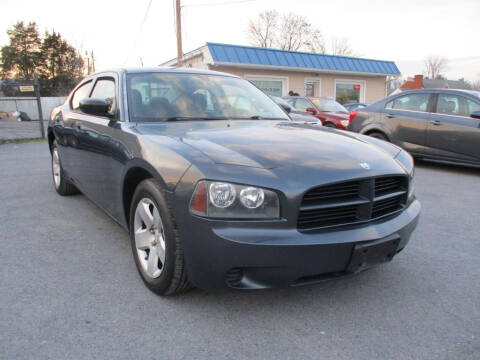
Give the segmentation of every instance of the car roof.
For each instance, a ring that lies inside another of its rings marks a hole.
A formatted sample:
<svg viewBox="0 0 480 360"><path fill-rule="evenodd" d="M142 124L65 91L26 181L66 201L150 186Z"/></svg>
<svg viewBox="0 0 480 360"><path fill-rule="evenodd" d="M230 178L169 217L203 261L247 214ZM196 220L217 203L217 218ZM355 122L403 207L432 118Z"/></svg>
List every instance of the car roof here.
<svg viewBox="0 0 480 360"><path fill-rule="evenodd" d="M148 67L144 68L120 68L108 69L100 71L88 76L95 76L104 73L112 72L132 74L145 73L166 73L189 74L214 75L218 75L239 78L237 76L227 73L208 70L192 68L163 67Z"/></svg>
<svg viewBox="0 0 480 360"><path fill-rule="evenodd" d="M471 95L476 97L480 97L480 91L471 90L463 89L455 89L437 88L433 88L431 89L420 89L406 90L396 94L394 95L400 95L414 93L436 93L438 92L449 93L466 94Z"/></svg>

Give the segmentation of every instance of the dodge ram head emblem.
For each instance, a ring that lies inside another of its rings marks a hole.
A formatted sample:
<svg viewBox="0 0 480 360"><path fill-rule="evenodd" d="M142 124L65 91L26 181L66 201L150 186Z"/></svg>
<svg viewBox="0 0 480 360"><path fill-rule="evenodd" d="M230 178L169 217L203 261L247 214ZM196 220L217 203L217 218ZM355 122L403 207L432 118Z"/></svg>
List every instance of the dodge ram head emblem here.
<svg viewBox="0 0 480 360"><path fill-rule="evenodd" d="M369 170L370 169L370 165L368 163L364 162L363 162L359 164L361 165L360 166L366 170Z"/></svg>

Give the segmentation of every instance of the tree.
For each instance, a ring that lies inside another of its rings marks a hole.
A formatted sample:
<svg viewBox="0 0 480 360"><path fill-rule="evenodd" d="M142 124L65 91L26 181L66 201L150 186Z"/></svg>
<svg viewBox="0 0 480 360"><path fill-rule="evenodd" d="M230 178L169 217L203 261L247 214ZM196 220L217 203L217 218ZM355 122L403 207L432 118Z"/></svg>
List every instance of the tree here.
<svg viewBox="0 0 480 360"><path fill-rule="evenodd" d="M247 33L253 45L267 48L273 46L275 41L275 35L278 30L278 23L279 13L275 10L270 10L259 14L258 18L255 20L249 20Z"/></svg>
<svg viewBox="0 0 480 360"><path fill-rule="evenodd" d="M7 31L10 38L10 44L1 48L1 72L4 77L23 78L32 78L34 72L38 72L41 88L41 96L65 95L83 75L85 67L83 58L75 48L62 38L60 34L54 31L52 33L46 32L43 39L40 38L34 21L27 26L22 22L18 22L13 28Z"/></svg>
<svg viewBox="0 0 480 360"><path fill-rule="evenodd" d="M342 38L340 39L336 37L335 36L332 40L331 50L331 54L335 55L348 56L352 56L354 55L353 51L350 46L349 42L347 38Z"/></svg>
<svg viewBox="0 0 480 360"><path fill-rule="evenodd" d="M448 63L448 58L433 55L426 58L424 62L425 67L424 72L427 78L434 79L440 79L444 78L442 73L447 69Z"/></svg>
<svg viewBox="0 0 480 360"><path fill-rule="evenodd" d="M480 80L476 80L471 82L471 87L473 90L480 91Z"/></svg>
<svg viewBox="0 0 480 360"><path fill-rule="evenodd" d="M252 45L263 47L273 47L285 50L300 51L307 51L317 53L327 53L327 47L325 43L325 38L319 29L315 27L303 16L290 13L285 15L281 15L275 10L271 10L260 13L255 20L250 20L248 24L247 35ZM332 53L338 55L352 55L353 53L347 39L335 39L332 43Z"/></svg>
<svg viewBox="0 0 480 360"><path fill-rule="evenodd" d="M277 40L277 46L284 50L288 50L297 51L309 45L306 44L311 44L311 35L314 30L311 24L307 21L305 17L291 13L287 15L283 15L281 21L279 34Z"/></svg>
<svg viewBox="0 0 480 360"><path fill-rule="evenodd" d="M31 22L27 25L24 25L23 21L15 24L12 29L6 30L11 44L1 47L1 72L3 76L8 77L32 78L36 67L40 61L40 54L41 40L35 22Z"/></svg>
<svg viewBox="0 0 480 360"><path fill-rule="evenodd" d="M41 63L37 69L39 71L42 88L42 94L55 95L63 95L68 92L83 75L85 67L83 58L74 47L69 44L66 40L62 39L61 35L53 30L51 34L47 31L45 34L41 47Z"/></svg>

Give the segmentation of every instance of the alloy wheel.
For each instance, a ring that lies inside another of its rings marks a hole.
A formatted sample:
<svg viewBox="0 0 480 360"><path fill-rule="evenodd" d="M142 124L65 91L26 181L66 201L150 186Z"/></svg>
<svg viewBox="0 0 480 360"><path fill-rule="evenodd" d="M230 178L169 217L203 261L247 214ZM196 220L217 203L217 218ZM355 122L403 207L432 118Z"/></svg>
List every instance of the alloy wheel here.
<svg viewBox="0 0 480 360"><path fill-rule="evenodd" d="M150 278L156 278L160 276L163 270L165 262L165 238L162 220L156 205L150 198L142 198L138 203L135 211L134 224L134 236L138 259L143 270Z"/></svg>
<svg viewBox="0 0 480 360"><path fill-rule="evenodd" d="M52 168L54 184L57 189L59 188L61 181L61 170L59 157L57 148L55 146L52 153Z"/></svg>

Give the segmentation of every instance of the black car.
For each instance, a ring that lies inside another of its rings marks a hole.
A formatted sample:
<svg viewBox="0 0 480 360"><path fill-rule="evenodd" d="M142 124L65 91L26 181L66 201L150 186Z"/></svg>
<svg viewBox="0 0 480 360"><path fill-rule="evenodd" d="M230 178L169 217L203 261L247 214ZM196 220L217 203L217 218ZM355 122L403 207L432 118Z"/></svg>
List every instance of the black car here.
<svg viewBox="0 0 480 360"><path fill-rule="evenodd" d="M475 91L444 89L433 89L431 90L410 90L386 98L358 111L352 119L348 128L349 130L392 142L408 151L416 157L431 160L480 166L480 92Z"/></svg>
<svg viewBox="0 0 480 360"><path fill-rule="evenodd" d="M88 76L71 93L64 104L53 110L48 128L48 142L52 156L53 183L59 195L68 195L80 190L129 232L135 262L142 279L151 290L159 294L171 294L186 290L192 285L204 288L230 287L240 289L249 289L310 284L332 277L355 273L389 260L405 247L418 220L421 205L415 198L412 184L413 160L406 152L395 146L366 136L294 122L266 95L247 81L227 74L189 69L147 69L106 71Z"/></svg>
<svg viewBox="0 0 480 360"><path fill-rule="evenodd" d="M309 113L301 111L290 105L287 101L280 97L275 96L271 96L275 103L281 107L290 117L294 121L303 122L317 125L318 126L323 126L321 122L316 118Z"/></svg>
<svg viewBox="0 0 480 360"><path fill-rule="evenodd" d="M343 104L343 105L347 110L351 112L368 106L368 104L362 103L349 103L347 104Z"/></svg>

